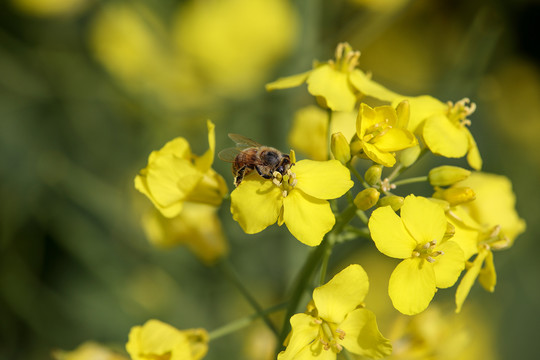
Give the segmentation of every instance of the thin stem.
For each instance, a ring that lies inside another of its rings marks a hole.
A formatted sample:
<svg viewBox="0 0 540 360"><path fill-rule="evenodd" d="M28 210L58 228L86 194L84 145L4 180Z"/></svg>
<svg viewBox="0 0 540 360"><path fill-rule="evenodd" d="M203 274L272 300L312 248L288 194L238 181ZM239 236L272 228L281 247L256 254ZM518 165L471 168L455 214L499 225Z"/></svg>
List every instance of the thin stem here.
<svg viewBox="0 0 540 360"><path fill-rule="evenodd" d="M391 181L399 175L403 168L404 169L403 165L400 162L393 170L391 174L387 177L389 181Z"/></svg>
<svg viewBox="0 0 540 360"><path fill-rule="evenodd" d="M348 226L344 228L346 229L344 230L348 232L364 238L371 239L369 228L365 227L366 228L360 228L360 229L353 226Z"/></svg>
<svg viewBox="0 0 540 360"><path fill-rule="evenodd" d="M359 209L357 211L356 209L356 214L360 219L363 223L367 225L369 220L368 219L364 211L363 211Z"/></svg>
<svg viewBox="0 0 540 360"><path fill-rule="evenodd" d="M362 176L356 169L352 164L350 161L347 165L347 166L349 169L353 174L361 183L363 187L367 189L368 187L369 189L370 185L366 183Z"/></svg>
<svg viewBox="0 0 540 360"><path fill-rule="evenodd" d="M414 183L424 182L428 181L428 176L418 176L420 177L416 177L405 179L400 180L393 183L393 184L397 186Z"/></svg>
<svg viewBox="0 0 540 360"><path fill-rule="evenodd" d="M390 182L396 178L408 169L411 167L405 167L401 164L399 164L396 167L388 177L388 179ZM428 151L427 147L424 147L421 151L415 162L415 163L419 161Z"/></svg>
<svg viewBox="0 0 540 360"><path fill-rule="evenodd" d="M225 259L219 263L220 267L224 272L229 280L233 283L248 302L257 313L259 315L274 334L279 338L280 334L273 323L271 321L264 313L263 309L243 284L238 275L228 260Z"/></svg>
<svg viewBox="0 0 540 360"><path fill-rule="evenodd" d="M325 282L328 265L329 258L331 254L333 246L335 242L335 237L329 235L328 240L329 244L326 248L322 258L320 277L319 282L319 286L322 286Z"/></svg>
<svg viewBox="0 0 540 360"><path fill-rule="evenodd" d="M208 335L209 337L209 341L211 341L226 335L230 334L248 326L258 319L263 315L265 316L283 309L286 307L287 303L282 303L264 310L260 313L256 313L236 320L211 331Z"/></svg>
<svg viewBox="0 0 540 360"><path fill-rule="evenodd" d="M328 118L327 127L327 146L328 150L327 155L328 160L332 159L331 150L331 137L332 135L331 130L332 118L333 112L331 109L327 109Z"/></svg>

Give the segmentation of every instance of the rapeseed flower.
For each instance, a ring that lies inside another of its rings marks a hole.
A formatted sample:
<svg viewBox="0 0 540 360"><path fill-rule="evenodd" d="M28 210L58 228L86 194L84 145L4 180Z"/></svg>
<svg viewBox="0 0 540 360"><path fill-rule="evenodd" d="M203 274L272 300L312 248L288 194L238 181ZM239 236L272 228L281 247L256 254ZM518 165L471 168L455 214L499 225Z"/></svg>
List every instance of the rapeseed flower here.
<svg viewBox="0 0 540 360"><path fill-rule="evenodd" d="M351 148L354 154L368 158L379 164L383 165L387 167L391 167L396 163L395 152L401 150L414 146L418 143L415 137L407 128L409 114L408 113L408 103L402 102L396 110L390 106L383 106L372 108L366 104L362 104L359 111L356 125L357 129L357 139L353 140L353 144Z"/></svg>
<svg viewBox="0 0 540 360"><path fill-rule="evenodd" d="M126 349L130 355L132 360L146 360L150 359L163 360L198 360L202 358L206 355L208 348L208 335L205 329L199 329L179 330L172 326L155 319L151 319L141 326L135 326L131 328Z"/></svg>
<svg viewBox="0 0 540 360"><path fill-rule="evenodd" d="M473 260L467 263L467 271L456 290L456 312L460 312L463 304L477 278L481 285L488 291L493 292L496 284L496 274L493 256L493 250L501 250L511 247L516 237L525 231L526 225L524 220L520 218L515 209L515 198L510 180L504 176L475 172L467 179L455 185L458 186L468 186L475 190L476 196L475 200L452 209L448 213L448 217L456 229L456 240L464 250L466 260L476 255Z"/></svg>
<svg viewBox="0 0 540 360"><path fill-rule="evenodd" d="M166 217L171 218L179 215L182 210L184 202L203 203L218 206L227 192L227 187L224 179L211 168L214 159L215 141L214 125L211 121L207 121L209 148L202 156L197 156L191 153L190 146L185 138L179 137L170 141L161 149L150 154L147 167L141 170L135 179L135 188L148 197L159 211Z"/></svg>
<svg viewBox="0 0 540 360"><path fill-rule="evenodd" d="M330 231L335 223L335 218L327 200L340 197L353 186L348 169L336 160L323 161L303 160L296 163L283 176L276 172L272 180L262 178L253 172L248 177L244 178L240 184L231 194L231 211L234 218L246 233L251 234L257 233L276 222L281 226L284 222L292 235L304 244L311 246L319 245L326 233ZM291 160L294 164L294 152L291 152Z"/></svg>
<svg viewBox="0 0 540 360"><path fill-rule="evenodd" d="M315 63L314 68L312 70L299 74L279 79L266 85L266 89L270 91L273 90L290 88L299 86L305 82L308 86L308 92L315 96L320 106L336 111L351 111L356 107L357 100L363 96L369 96L385 101L392 101L399 96L399 95L385 88L381 85L371 80L370 76L356 68L358 64L360 55L360 51L354 51L348 43L339 43L336 49L335 56L335 60L330 60L325 63Z"/></svg>
<svg viewBox="0 0 540 360"><path fill-rule="evenodd" d="M54 350L52 353L52 358L55 360L97 360L95 359L104 360L128 360L128 358L98 343L92 341L88 341L78 346L74 351Z"/></svg>
<svg viewBox="0 0 540 360"><path fill-rule="evenodd" d="M369 281L366 273L360 265L354 264L349 266L336 275L326 284L315 289L313 293L313 298L306 313L293 315L290 320L292 328L286 349L278 355L278 360L309 359L335 359L344 348L350 353L374 359L384 357L390 354L392 350L391 342L379 332L374 313L364 307L363 302L369 288Z"/></svg>
<svg viewBox="0 0 540 360"><path fill-rule="evenodd" d="M457 243L449 238L448 223L443 208L439 205L425 198L409 195L405 199L400 211L401 217L396 214L390 206L378 208L372 213L368 225L373 239L378 250L387 256L404 259L394 270L390 278L388 291L394 307L404 314L413 315L421 312L427 308L438 288L446 288L452 286L457 280L465 265L465 261L463 251Z"/></svg>
<svg viewBox="0 0 540 360"><path fill-rule="evenodd" d="M400 97L394 100L394 104L404 99L408 100L410 104L410 119L408 127L409 130L421 136L429 150L435 154L450 158L459 158L467 155L467 160L470 166L476 170L480 170L482 166L482 160L476 143L468 128L472 122L467 118L476 110L476 105L466 98L455 103L449 102L445 104L437 99L430 96L420 96L411 98Z"/></svg>

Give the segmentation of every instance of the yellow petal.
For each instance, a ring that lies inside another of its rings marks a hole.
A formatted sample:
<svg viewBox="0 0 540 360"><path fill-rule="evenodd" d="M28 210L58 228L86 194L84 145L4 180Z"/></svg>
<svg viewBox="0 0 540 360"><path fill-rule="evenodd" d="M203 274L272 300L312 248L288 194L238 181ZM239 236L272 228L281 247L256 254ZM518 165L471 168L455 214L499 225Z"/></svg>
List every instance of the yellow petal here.
<svg viewBox="0 0 540 360"><path fill-rule="evenodd" d="M426 120L423 129L422 134L426 144L433 153L451 158L459 158L465 156L469 148L468 130L460 125L455 125L444 115L434 115Z"/></svg>
<svg viewBox="0 0 540 360"><path fill-rule="evenodd" d="M268 91L291 88L299 86L305 82L312 70L306 72L286 77L280 78L273 82L266 84L265 88Z"/></svg>
<svg viewBox="0 0 540 360"><path fill-rule="evenodd" d="M346 319L337 327L345 332L345 338L339 342L348 351L354 354L373 359L382 358L391 354L392 350L392 346L389 340L383 337L378 328L376 320L375 314L369 310L363 308L359 308L348 314Z"/></svg>
<svg viewBox="0 0 540 360"><path fill-rule="evenodd" d="M467 271L461 280L456 291L455 300L456 304L456 308L455 312L458 313L460 312L464 302L468 295L479 273L483 263L487 255L491 251L484 249L479 252L472 265Z"/></svg>
<svg viewBox="0 0 540 360"><path fill-rule="evenodd" d="M357 99L354 90L350 84L346 73L333 69L330 65L326 64L313 69L307 80L308 88L309 93L315 96L319 96L324 98L328 107L335 111L351 111L354 109Z"/></svg>
<svg viewBox="0 0 540 360"><path fill-rule="evenodd" d="M233 219L237 221L245 232L249 234L257 233L263 230L268 226L276 222L283 203L283 197L281 191L270 181L261 178L257 176L250 176L244 179L240 185L231 193L231 211Z"/></svg>
<svg viewBox="0 0 540 360"><path fill-rule="evenodd" d="M328 283L315 289L313 293L313 300L318 311L318 316L328 322L339 323L343 321L348 313L352 311L363 302L369 288L369 281L366 273L360 265L352 264L334 276Z"/></svg>
<svg viewBox="0 0 540 360"><path fill-rule="evenodd" d="M435 279L435 275L432 264L418 257L404 260L395 268L390 278L388 291L393 304L396 309L402 313L408 315L414 315L419 313L426 309L431 301L436 291Z"/></svg>
<svg viewBox="0 0 540 360"><path fill-rule="evenodd" d="M464 259L467 260L478 251L478 240L481 230L479 226L475 228L466 225L470 220L473 221L463 209L459 206L451 210L451 215L448 216L449 222L454 225L455 231L452 241L456 242L462 249L464 253ZM459 221L455 218L463 219L463 221Z"/></svg>
<svg viewBox="0 0 540 360"><path fill-rule="evenodd" d="M409 131L397 128L392 128L387 131L383 136L377 137L372 142L378 149L384 152L392 152L402 150L413 146L417 144L416 137Z"/></svg>
<svg viewBox="0 0 540 360"><path fill-rule="evenodd" d="M141 175L137 175L134 182L135 188L149 198L157 209L166 217L171 218L178 215L181 211L183 206L182 202L178 202L174 203L167 207L163 206L155 201L148 188L146 180L146 176Z"/></svg>
<svg viewBox="0 0 540 360"><path fill-rule="evenodd" d="M443 103L437 99L430 96L425 95L416 97L408 98L404 97L395 99L392 103L392 106L397 106L402 100L408 100L410 107L410 115L408 128L412 133L417 133L425 119L436 114L443 114L448 110L448 105Z"/></svg>
<svg viewBox="0 0 540 360"><path fill-rule="evenodd" d="M469 130L467 130L468 134L469 142L469 147L467 156L467 160L470 166L474 169L478 171L480 171L482 167L482 159L475 140Z"/></svg>
<svg viewBox="0 0 540 360"><path fill-rule="evenodd" d="M371 216L368 225L373 239L378 250L384 254L391 257L403 259L410 257L417 244L408 232L399 216L392 210L390 206L385 206L375 210Z"/></svg>
<svg viewBox="0 0 540 360"><path fill-rule="evenodd" d="M435 240L439 243L447 229L447 220L443 209L437 204L423 197L418 197L410 195L405 198L404 203L401 209L401 218L406 228L415 240L420 244L424 244Z"/></svg>
<svg viewBox="0 0 540 360"><path fill-rule="evenodd" d="M293 236L301 242L310 246L316 246L320 244L325 234L331 230L335 223L335 218L332 212L328 201L315 198L297 189L293 189L283 200L283 218L286 225ZM249 212L253 212L250 206Z"/></svg>
<svg viewBox="0 0 540 360"><path fill-rule="evenodd" d="M436 286L439 288L447 288L454 285L465 266L465 260L463 251L458 244L451 240L443 243L435 248L436 251L441 251L444 253L436 257L433 266L435 272L436 282Z"/></svg>
<svg viewBox="0 0 540 360"><path fill-rule="evenodd" d="M348 191L354 184L351 180L349 170L337 160L321 161L303 160L296 163L292 170L296 175L297 183L296 187L308 194L319 199L332 199L340 197Z"/></svg>
<svg viewBox="0 0 540 360"><path fill-rule="evenodd" d="M208 139L209 145L209 149L200 157L195 159L195 165L200 171L204 173L210 169L212 165L214 160L215 146L215 126L213 122L207 119Z"/></svg>
<svg viewBox="0 0 540 360"><path fill-rule="evenodd" d="M377 99L389 102L393 101L401 95L389 90L383 86L374 81L363 72L358 69L354 69L349 75L349 79L352 84L357 90L366 95Z"/></svg>
<svg viewBox="0 0 540 360"><path fill-rule="evenodd" d="M156 157L168 155L173 155L176 157L187 160L191 160L191 151L189 143L186 139L181 137L178 137L166 143L161 149L157 151L153 151L149 156L148 163L150 163L154 161Z"/></svg>
<svg viewBox="0 0 540 360"><path fill-rule="evenodd" d="M356 123L356 129L358 137L362 140L367 130L375 125L379 122L385 120L377 118L377 112L372 108L368 105L364 103L361 103Z"/></svg>
<svg viewBox="0 0 540 360"><path fill-rule="evenodd" d="M486 291L493 292L495 288L497 278L493 258L493 252L489 251L484 262L484 266L481 270L478 278L479 282L484 288Z"/></svg>
<svg viewBox="0 0 540 360"><path fill-rule="evenodd" d="M292 147L306 155L313 160L324 161L328 159L328 112L315 105L311 105L303 108L297 111L294 116L293 122L293 126L289 134L289 142Z"/></svg>
<svg viewBox="0 0 540 360"><path fill-rule="evenodd" d="M377 148L376 145L370 144L371 143L362 142L362 146L365 153L368 157L370 159L377 163L387 167L393 167L396 161L395 156L391 153L382 151Z"/></svg>
<svg viewBox="0 0 540 360"><path fill-rule="evenodd" d="M290 320L292 331L287 348L278 355L279 360L299 359L298 353L311 344L318 337L320 325L316 324L313 317L306 314L297 314L292 316Z"/></svg>

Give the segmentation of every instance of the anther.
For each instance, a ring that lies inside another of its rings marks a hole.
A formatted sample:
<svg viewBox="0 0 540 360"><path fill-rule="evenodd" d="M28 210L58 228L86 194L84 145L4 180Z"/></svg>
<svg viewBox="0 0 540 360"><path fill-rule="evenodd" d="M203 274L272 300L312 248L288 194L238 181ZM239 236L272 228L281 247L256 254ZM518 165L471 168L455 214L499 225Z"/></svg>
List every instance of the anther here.
<svg viewBox="0 0 540 360"><path fill-rule="evenodd" d="M426 259L428 262L433 263L435 262L435 258L434 260L431 256L427 256Z"/></svg>
<svg viewBox="0 0 540 360"><path fill-rule="evenodd" d="M420 255L421 254L417 251L413 251L412 254L413 257L419 257Z"/></svg>
<svg viewBox="0 0 540 360"><path fill-rule="evenodd" d="M287 190L283 190L282 193L282 195L284 198L288 196L288 191Z"/></svg>
<svg viewBox="0 0 540 360"><path fill-rule="evenodd" d="M338 335L339 339L342 340L344 339L346 334L343 330L339 329L336 329L335 331Z"/></svg>

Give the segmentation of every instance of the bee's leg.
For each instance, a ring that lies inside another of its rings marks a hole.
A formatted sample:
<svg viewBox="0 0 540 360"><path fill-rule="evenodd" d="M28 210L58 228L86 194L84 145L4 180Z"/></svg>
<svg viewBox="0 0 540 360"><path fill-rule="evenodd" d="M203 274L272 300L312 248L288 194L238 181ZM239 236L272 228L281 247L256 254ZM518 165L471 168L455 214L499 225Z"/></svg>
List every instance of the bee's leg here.
<svg viewBox="0 0 540 360"><path fill-rule="evenodd" d="M246 166L243 166L237 170L236 175L234 181L235 186L238 186L241 182L243 180L244 174L247 168Z"/></svg>
<svg viewBox="0 0 540 360"><path fill-rule="evenodd" d="M266 174L261 171L259 167L260 166L255 166L256 171L257 171L260 176L266 179L271 179L273 176L270 174Z"/></svg>

